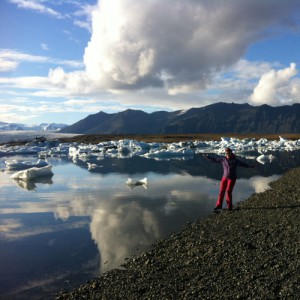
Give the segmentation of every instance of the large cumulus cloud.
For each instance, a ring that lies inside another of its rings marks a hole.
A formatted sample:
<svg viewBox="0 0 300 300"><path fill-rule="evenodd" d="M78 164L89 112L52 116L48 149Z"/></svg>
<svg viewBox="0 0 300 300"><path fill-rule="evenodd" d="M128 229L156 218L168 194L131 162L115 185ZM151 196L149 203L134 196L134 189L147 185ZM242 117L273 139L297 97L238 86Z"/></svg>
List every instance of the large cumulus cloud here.
<svg viewBox="0 0 300 300"><path fill-rule="evenodd" d="M298 73L296 67L296 63L291 63L289 67L282 69L277 71L273 69L263 74L258 84L255 88L250 98L253 103L258 105L266 103L272 105L278 105L287 104L292 102L296 102L300 101L299 79L292 78Z"/></svg>
<svg viewBox="0 0 300 300"><path fill-rule="evenodd" d="M101 0L93 13L92 20L92 37L85 50L84 60L88 77L99 87L112 90L122 90L139 89L145 87L167 87L169 94L185 93L205 88L215 73L231 65L239 60L250 44L268 34L268 29L271 25L284 23L288 26L292 25L290 17L291 10L300 7L300 3L296 1L247 0L249 1L233 0L222 1L216 0L203 1L187 0L149 0L145 1L135 0Z"/></svg>

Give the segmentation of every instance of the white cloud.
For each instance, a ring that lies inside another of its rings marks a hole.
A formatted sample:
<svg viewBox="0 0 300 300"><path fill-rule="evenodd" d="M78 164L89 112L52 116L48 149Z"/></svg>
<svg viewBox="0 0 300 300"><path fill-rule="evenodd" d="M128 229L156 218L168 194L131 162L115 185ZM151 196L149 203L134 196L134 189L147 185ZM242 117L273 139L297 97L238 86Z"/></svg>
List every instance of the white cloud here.
<svg viewBox="0 0 300 300"><path fill-rule="evenodd" d="M243 79L247 80L251 80L260 78L263 74L271 70L273 66L278 66L278 64L274 63L265 62L259 61L249 61L244 59L240 59L235 65L234 64L230 70L229 68L229 72L232 72L235 78Z"/></svg>
<svg viewBox="0 0 300 300"><path fill-rule="evenodd" d="M79 27L87 30L90 31L90 24L88 22L79 20L74 20L74 25L75 25Z"/></svg>
<svg viewBox="0 0 300 300"><path fill-rule="evenodd" d="M83 99L71 99L64 101L64 104L72 106L75 105L81 105L83 106L87 104L92 104L97 103L97 100L89 99L91 100Z"/></svg>
<svg viewBox="0 0 300 300"><path fill-rule="evenodd" d="M21 91L35 97L56 98L78 100L101 99L102 103L88 103L85 112L91 109L103 108L103 103L111 103L122 108L128 106L150 111L150 108L167 110L183 109L205 105L218 101L243 102L248 101L256 83L263 75L280 66L276 63L252 62L241 59L249 46L259 39L266 37L268 31L275 24L281 29L283 25L293 20L292 12L300 8L300 2L286 0L284 6L280 0L271 1L251 0L242 3L238 0L219 1L169 0L162 1L156 0L101 0L96 7L77 3L78 10L71 14L74 22L87 22L80 25L91 30L91 37L84 54L84 63L79 61L66 61L44 56L36 56L16 51L0 49L0 70L13 71L23 62L58 65L51 68L45 77L32 76L15 78L11 77L0 78L1 88L12 91ZM299 80L292 78L275 88L275 94L281 98L286 97L287 101L300 101ZM64 66L73 67L77 71L67 72ZM75 106L68 105L67 111L71 111ZM55 5L62 5L61 1ZM65 34L70 35L65 29Z"/></svg>
<svg viewBox="0 0 300 300"><path fill-rule="evenodd" d="M79 61L71 60L61 60L45 56L38 56L7 49L0 49L0 72L12 71L16 69L18 66L20 62L24 62L39 63L49 64L49 63L58 65L71 67L76 68L81 68L83 67L83 63ZM47 49L47 45L45 44L40 45L46 49Z"/></svg>
<svg viewBox="0 0 300 300"><path fill-rule="evenodd" d="M298 80L296 85L292 78L298 73L296 67L296 63L291 63L289 67L276 71L272 69L264 74L263 74L257 86L256 86L250 99L251 99L252 103L260 105L266 103L272 105L278 105L289 104L292 102L299 102L299 95ZM294 96L294 98L290 97Z"/></svg>
<svg viewBox="0 0 300 300"><path fill-rule="evenodd" d="M93 11L95 8L95 6L93 5L86 5L81 3L79 4L78 2L79 8L73 15L75 17L74 21L74 25L87 30L90 32L92 31L91 24L92 20L91 19ZM83 20L79 20L78 18L83 18Z"/></svg>
<svg viewBox="0 0 300 300"><path fill-rule="evenodd" d="M64 18L65 16L58 12L48 7L41 3L41 1L29 0L9 0L10 3L17 4L18 7L21 8L35 11L39 13L52 16L59 19Z"/></svg>
<svg viewBox="0 0 300 300"><path fill-rule="evenodd" d="M18 66L18 62L10 60L4 59L0 57L0 72L7 72L14 71Z"/></svg>
<svg viewBox="0 0 300 300"><path fill-rule="evenodd" d="M185 93L206 88L214 74L230 66L239 60L250 44L262 37L271 25L283 23L288 13L295 7L300 7L300 3L288 1L284 7L281 1L273 1L272 5L267 1L250 0L242 3L236 0L221 1L167 0L163 2L156 0L149 1L129 0L100 0L92 16L92 37L85 51L84 59L88 76L103 89L122 89L126 90L139 89L152 86L157 87L166 87L170 94Z"/></svg>
<svg viewBox="0 0 300 300"><path fill-rule="evenodd" d="M50 50L47 44L45 43L41 43L41 48L46 51L49 51Z"/></svg>
<svg viewBox="0 0 300 300"><path fill-rule="evenodd" d="M50 60L46 57L42 56L36 56L20 52L12 50L6 49L0 49L0 58L5 59L17 61L39 62L47 62Z"/></svg>
<svg viewBox="0 0 300 300"><path fill-rule="evenodd" d="M295 78L287 88L286 86L286 92L289 92L292 99L294 99L294 102L300 103L300 80L299 78Z"/></svg>

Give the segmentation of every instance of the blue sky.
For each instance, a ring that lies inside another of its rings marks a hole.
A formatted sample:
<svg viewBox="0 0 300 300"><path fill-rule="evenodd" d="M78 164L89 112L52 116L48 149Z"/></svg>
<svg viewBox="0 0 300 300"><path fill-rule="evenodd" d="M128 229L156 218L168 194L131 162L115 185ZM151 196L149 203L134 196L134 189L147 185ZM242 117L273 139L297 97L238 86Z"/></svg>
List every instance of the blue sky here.
<svg viewBox="0 0 300 300"><path fill-rule="evenodd" d="M141 109L148 112L163 110L169 111L199 107L222 101L256 105L267 104L274 106L300 103L300 80L298 72L300 60L300 1L294 0L198 0L144 0L90 0L86 1L66 0L1 0L0 5L0 121L33 124L38 124L43 122L72 124L89 115L101 111L112 113L129 109Z"/></svg>

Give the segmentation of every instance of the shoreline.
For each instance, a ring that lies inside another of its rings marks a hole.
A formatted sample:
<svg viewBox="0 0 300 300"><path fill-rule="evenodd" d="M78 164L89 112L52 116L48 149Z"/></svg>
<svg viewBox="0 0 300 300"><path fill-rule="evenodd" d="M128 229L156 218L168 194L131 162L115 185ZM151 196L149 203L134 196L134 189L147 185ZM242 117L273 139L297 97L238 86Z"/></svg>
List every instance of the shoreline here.
<svg viewBox="0 0 300 300"><path fill-rule="evenodd" d="M254 194L242 202L232 212L222 212L218 214L212 214L205 218L189 223L179 231L155 243L150 250L128 260L120 267L109 271L69 292L63 291L56 295L54 299L232 299L278 299L282 298L297 299L300 292L299 280L300 276L300 240L299 236L300 228L299 216L300 210L300 167L288 171L277 180L270 183L271 189L259 194Z"/></svg>

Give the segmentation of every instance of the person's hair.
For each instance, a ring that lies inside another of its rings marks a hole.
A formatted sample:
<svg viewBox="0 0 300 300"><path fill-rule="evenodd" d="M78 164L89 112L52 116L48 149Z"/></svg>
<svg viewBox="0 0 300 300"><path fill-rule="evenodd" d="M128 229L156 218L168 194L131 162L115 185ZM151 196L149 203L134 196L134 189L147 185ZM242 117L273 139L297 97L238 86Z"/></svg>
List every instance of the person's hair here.
<svg viewBox="0 0 300 300"><path fill-rule="evenodd" d="M228 151L228 153L232 153L232 150L230 148L226 148L225 150L226 154Z"/></svg>

